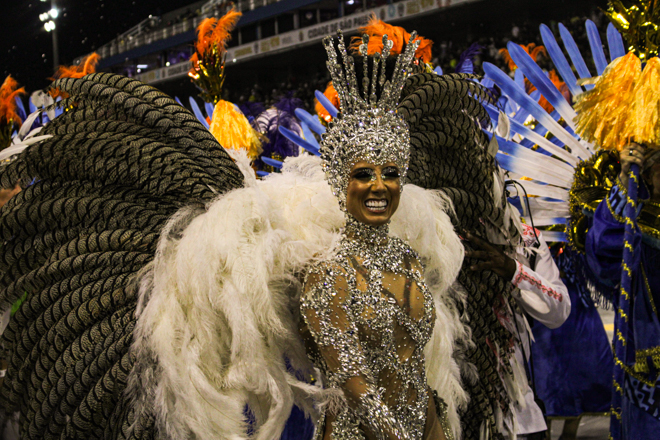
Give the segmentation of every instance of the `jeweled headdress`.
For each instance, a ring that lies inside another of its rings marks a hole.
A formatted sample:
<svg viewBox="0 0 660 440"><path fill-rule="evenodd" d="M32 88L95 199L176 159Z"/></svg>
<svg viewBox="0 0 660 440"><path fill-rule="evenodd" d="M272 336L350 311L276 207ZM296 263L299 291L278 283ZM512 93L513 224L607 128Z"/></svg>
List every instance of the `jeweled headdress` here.
<svg viewBox="0 0 660 440"><path fill-rule="evenodd" d="M334 194L339 200L341 208L345 210L346 192L351 168L358 162L362 160L381 165L390 162L396 163L400 170L402 181L407 171L410 146L410 137L407 124L396 112L405 81L411 72L413 58L419 42L415 40L416 32L412 33L405 51L398 55L392 77L386 79L386 64L392 45L387 36L383 36L383 50L372 57L367 57L369 37L364 34L359 50L362 60L362 66L356 66L353 57L349 55L346 49L341 31L338 31L338 51L334 45L334 38L326 37L323 42L328 55L327 65L340 100L340 113L332 122L323 138L320 149L323 167ZM356 68L363 69L362 88L358 86ZM338 55L342 57L342 62L338 62Z"/></svg>

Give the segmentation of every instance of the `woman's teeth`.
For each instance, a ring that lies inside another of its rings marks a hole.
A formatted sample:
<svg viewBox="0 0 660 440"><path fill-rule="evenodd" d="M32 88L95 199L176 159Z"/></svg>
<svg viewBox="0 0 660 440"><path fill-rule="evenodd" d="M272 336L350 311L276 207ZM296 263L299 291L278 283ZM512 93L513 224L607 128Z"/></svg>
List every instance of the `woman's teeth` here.
<svg viewBox="0 0 660 440"><path fill-rule="evenodd" d="M387 200L367 200L366 202L365 200L365 205L368 210L372 212L384 212L387 206Z"/></svg>

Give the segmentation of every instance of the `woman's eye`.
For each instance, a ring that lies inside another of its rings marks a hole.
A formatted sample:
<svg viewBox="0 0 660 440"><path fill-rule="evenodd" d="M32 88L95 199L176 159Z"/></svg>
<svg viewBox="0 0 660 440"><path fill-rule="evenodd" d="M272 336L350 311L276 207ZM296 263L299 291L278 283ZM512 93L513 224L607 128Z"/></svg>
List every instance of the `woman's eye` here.
<svg viewBox="0 0 660 440"><path fill-rule="evenodd" d="M373 172L369 170L360 170L355 173L353 177L356 179L361 180L368 180L372 178Z"/></svg>
<svg viewBox="0 0 660 440"><path fill-rule="evenodd" d="M386 178L395 179L400 177L400 175L398 169L392 167L384 169L383 172L383 177Z"/></svg>

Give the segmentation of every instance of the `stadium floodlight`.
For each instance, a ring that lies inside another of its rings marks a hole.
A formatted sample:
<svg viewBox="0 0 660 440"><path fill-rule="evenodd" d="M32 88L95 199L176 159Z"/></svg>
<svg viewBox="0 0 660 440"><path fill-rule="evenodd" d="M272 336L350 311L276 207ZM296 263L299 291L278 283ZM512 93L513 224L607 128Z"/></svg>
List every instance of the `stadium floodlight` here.
<svg viewBox="0 0 660 440"><path fill-rule="evenodd" d="M55 28L55 22L51 20L44 24L44 27L47 32L50 32L54 30Z"/></svg>
<svg viewBox="0 0 660 440"><path fill-rule="evenodd" d="M52 8L48 13L48 14L52 19L56 19L58 17L59 13L59 12L56 8Z"/></svg>

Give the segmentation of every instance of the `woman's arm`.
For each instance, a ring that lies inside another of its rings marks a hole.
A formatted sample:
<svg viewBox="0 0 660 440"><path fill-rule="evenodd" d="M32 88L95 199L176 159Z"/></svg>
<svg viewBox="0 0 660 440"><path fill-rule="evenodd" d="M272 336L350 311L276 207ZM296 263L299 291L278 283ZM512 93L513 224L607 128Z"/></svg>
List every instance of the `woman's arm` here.
<svg viewBox="0 0 660 440"><path fill-rule="evenodd" d="M361 424L366 430L365 434L369 439L388 440L410 439L400 422L386 404L382 401L381 392L376 385L360 343L355 319L349 307L351 296L345 272L341 267L333 266L307 276L301 301L301 311L312 336L318 347L319 352L326 364L329 385L343 390L347 403L357 416Z"/></svg>

